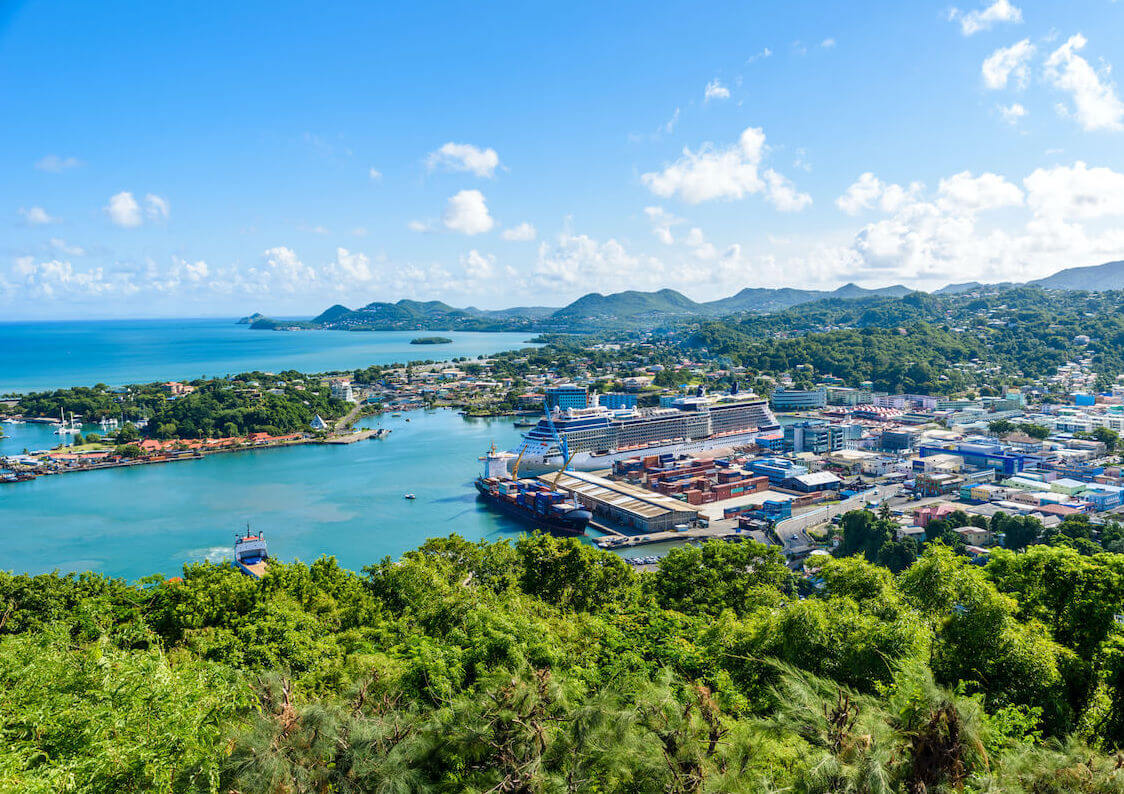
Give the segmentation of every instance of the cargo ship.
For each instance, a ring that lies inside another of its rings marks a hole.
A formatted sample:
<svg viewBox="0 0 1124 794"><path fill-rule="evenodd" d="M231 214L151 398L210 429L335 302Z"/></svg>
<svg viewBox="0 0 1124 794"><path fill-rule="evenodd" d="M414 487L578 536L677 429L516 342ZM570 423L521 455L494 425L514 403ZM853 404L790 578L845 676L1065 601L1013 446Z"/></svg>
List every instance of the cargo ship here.
<svg viewBox="0 0 1124 794"><path fill-rule="evenodd" d="M695 395L678 398L667 407L644 409L611 409L595 404L586 408L556 409L542 418L536 426L523 435L521 443L511 454L521 456L524 470L535 474L558 469L567 464L576 469L587 471L610 468L618 460L661 454L693 454L753 443L759 433L776 430L779 426L765 399L753 394L739 394L736 387L730 394L709 396L700 388Z"/></svg>
<svg viewBox="0 0 1124 794"><path fill-rule="evenodd" d="M245 535L236 535L234 549L234 560L236 567L245 574L259 580L265 573L269 558L266 542L263 533L251 534L248 528Z"/></svg>
<svg viewBox="0 0 1124 794"><path fill-rule="evenodd" d="M568 536L582 536L592 517L591 512L565 494L535 479L521 479L517 477L519 456L505 452L499 452L493 447L485 457L485 469L483 474L475 480L475 486L483 500L497 510L537 528L546 530L553 534ZM514 474L508 472L508 462L511 458L517 460Z"/></svg>

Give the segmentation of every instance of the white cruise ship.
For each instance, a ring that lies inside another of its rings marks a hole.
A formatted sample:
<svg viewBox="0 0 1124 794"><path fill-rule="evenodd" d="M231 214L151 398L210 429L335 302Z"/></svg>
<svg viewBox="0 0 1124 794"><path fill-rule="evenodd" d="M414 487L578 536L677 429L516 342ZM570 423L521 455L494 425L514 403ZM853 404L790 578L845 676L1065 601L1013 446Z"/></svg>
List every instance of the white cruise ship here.
<svg viewBox="0 0 1124 794"><path fill-rule="evenodd" d="M564 438L572 468L588 471L612 467L613 461L648 455L694 453L752 443L759 433L779 428L766 400L755 395L734 395L682 397L666 408L612 410L601 406L556 410L524 435L521 444L511 453L521 455L520 472L535 473L561 468L566 463L560 440Z"/></svg>

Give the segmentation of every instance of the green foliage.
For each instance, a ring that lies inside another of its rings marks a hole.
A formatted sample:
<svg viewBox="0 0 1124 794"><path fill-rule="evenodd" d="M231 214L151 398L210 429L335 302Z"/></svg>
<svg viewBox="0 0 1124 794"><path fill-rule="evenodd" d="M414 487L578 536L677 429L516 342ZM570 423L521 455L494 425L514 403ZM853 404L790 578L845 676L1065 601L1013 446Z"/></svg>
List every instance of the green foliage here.
<svg viewBox="0 0 1124 794"><path fill-rule="evenodd" d="M578 542L536 535L502 543L470 542L453 535L354 574L327 558L308 565L275 563L259 582L225 565L188 565L181 580L127 583L94 575L14 576L0 573L0 790L34 791L293 792L435 791L722 792L1117 791L1121 782L1115 765L1075 737L1107 749L1124 744L1124 640L1110 617L1120 599L1120 564L1114 555L1082 556L1069 549L1038 545L1025 554L997 551L985 570L935 543L898 576L860 554L825 561L818 575L823 587L803 599L777 550L752 543L711 543L675 551L655 574L640 574L614 556ZM870 525L886 519L856 513Z"/></svg>

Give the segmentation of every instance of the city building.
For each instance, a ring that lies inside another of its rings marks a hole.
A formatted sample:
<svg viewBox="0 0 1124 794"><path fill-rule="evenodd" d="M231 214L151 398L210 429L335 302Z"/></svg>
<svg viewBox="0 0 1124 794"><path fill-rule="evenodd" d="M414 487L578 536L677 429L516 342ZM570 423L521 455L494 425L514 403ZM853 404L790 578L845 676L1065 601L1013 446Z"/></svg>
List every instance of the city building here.
<svg viewBox="0 0 1124 794"><path fill-rule="evenodd" d="M634 393L606 393L597 396L598 404L612 410L623 409L629 409L637 407L637 395Z"/></svg>
<svg viewBox="0 0 1124 794"><path fill-rule="evenodd" d="M827 404L827 389L821 388L812 390L778 389L774 391L770 398L770 404L775 410L786 411L791 411L824 408Z"/></svg>
<svg viewBox="0 0 1124 794"><path fill-rule="evenodd" d="M588 407L588 393L585 387L572 384L564 384L546 387L544 400L546 408L551 411L557 408L563 410L571 408L579 409Z"/></svg>

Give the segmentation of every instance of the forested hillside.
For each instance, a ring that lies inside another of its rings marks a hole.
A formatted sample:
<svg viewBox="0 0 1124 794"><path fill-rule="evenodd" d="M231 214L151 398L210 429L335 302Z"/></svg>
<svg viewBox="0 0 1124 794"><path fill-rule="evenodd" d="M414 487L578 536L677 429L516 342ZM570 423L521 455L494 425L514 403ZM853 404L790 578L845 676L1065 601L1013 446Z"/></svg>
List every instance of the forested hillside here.
<svg viewBox="0 0 1124 794"><path fill-rule="evenodd" d="M1124 558L1042 546L1025 555L1001 554L985 569L935 543L898 578L858 557L828 561L818 590L796 582L775 550L754 543L709 545L672 551L655 574L639 574L613 554L543 536L474 545L453 536L352 574L330 560L274 566L260 583L223 566L191 565L180 580L153 578L135 586L97 576L0 576L0 791L476 792L1111 792L1124 786L1117 748L1124 740L1124 632L1110 617L1124 610Z"/></svg>

